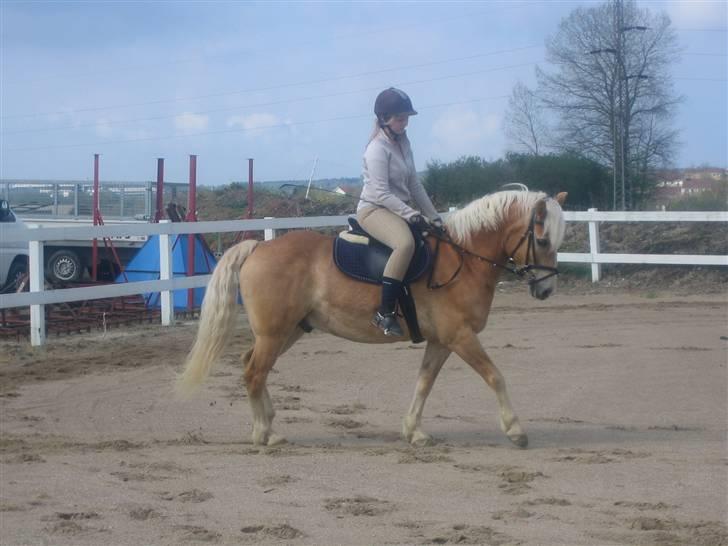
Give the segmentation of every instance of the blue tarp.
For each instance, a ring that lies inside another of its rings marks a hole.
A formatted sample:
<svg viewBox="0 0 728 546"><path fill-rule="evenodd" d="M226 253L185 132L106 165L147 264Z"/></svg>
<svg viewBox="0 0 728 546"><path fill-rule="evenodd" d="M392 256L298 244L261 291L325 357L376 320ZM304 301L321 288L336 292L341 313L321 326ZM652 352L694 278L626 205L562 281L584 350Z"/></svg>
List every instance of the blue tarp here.
<svg viewBox="0 0 728 546"><path fill-rule="evenodd" d="M159 236L153 234L145 244L128 264L125 270L126 280L122 274L117 277L115 282L122 283L128 281L158 280L160 276ZM172 261L174 277L185 277L187 273L187 257L188 235L181 235L173 239ZM197 236L194 242L194 274L206 274L211 273L215 266L216 260L207 247ZM173 291L174 308L179 309L186 309L188 289ZM144 294L148 307L160 307L160 292L153 292ZM195 288L194 293L194 307L199 308L203 299L205 288Z"/></svg>

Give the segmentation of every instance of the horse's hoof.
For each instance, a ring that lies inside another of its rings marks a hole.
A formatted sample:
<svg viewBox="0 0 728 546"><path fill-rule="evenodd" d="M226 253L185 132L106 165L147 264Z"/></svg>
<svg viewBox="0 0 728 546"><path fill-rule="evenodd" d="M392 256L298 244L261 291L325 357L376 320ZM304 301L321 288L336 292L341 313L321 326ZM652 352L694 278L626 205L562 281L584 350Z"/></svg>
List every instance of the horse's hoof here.
<svg viewBox="0 0 728 546"><path fill-rule="evenodd" d="M527 448L528 444L528 438L526 434L519 434L509 438L516 446L523 449Z"/></svg>
<svg viewBox="0 0 728 546"><path fill-rule="evenodd" d="M274 433L270 435L266 446L271 447L286 444L287 442L286 438L280 435Z"/></svg>
<svg viewBox="0 0 728 546"><path fill-rule="evenodd" d="M434 445L435 441L432 436L420 431L416 431L412 436L410 442L413 446L418 447L426 447Z"/></svg>

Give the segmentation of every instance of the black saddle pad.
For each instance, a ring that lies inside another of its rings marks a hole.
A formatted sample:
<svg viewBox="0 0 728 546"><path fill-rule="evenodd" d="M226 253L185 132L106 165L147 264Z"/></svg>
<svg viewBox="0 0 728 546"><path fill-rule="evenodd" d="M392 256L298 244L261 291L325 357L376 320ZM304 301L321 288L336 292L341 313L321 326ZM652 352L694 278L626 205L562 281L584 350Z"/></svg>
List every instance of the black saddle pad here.
<svg viewBox="0 0 728 546"><path fill-rule="evenodd" d="M362 281L377 284L381 284L385 266L391 253L391 249L385 245L377 241L363 231L354 220L350 218L352 229L351 233L368 238L368 244L350 242L340 237L335 238L333 253L334 262L341 271L347 275ZM403 283L408 284L417 280L428 270L432 261L431 251L419 232L411 227L415 241L416 249Z"/></svg>

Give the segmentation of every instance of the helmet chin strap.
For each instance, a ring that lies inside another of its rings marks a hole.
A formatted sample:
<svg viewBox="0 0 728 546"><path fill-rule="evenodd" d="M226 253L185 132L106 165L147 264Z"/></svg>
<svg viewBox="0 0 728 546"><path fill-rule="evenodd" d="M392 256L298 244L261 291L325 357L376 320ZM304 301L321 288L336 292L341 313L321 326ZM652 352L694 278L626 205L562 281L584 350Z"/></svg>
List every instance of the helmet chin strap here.
<svg viewBox="0 0 728 546"><path fill-rule="evenodd" d="M389 138L395 141L398 141L401 135L399 135L392 130L389 126L381 122L379 122L380 127L382 128Z"/></svg>

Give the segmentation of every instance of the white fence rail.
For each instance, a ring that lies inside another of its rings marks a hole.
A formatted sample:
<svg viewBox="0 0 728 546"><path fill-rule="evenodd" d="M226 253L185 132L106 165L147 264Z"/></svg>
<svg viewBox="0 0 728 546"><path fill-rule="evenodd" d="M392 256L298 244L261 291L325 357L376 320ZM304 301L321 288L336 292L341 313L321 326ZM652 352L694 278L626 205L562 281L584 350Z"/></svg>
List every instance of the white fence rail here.
<svg viewBox="0 0 728 546"><path fill-rule="evenodd" d="M265 239L273 239L277 229L332 227L347 225L347 216L293 218L186 223L170 223L83 227L42 227L30 229L25 233L6 234L0 233L0 238L6 242L29 242L30 293L0 295L0 309L29 306L31 310L30 335L33 346L45 344L45 304L77 301L161 291L161 320L166 326L174 323L172 291L181 289L205 287L211 275L202 275L173 278L171 254L172 250L171 235L257 231L265 230ZM95 237L99 238L131 235L160 235L160 280L90 287L46 290L44 286L43 257L43 242ZM599 222L717 222L723 224L718 231L725 237L728 212L602 212L591 210L584 212L565 212L566 222L587 222L589 226L589 253L559 253L559 263L591 263L593 281L599 281L601 264L638 264L707 265L728 266L728 255L605 254L600 252L599 239Z"/></svg>

